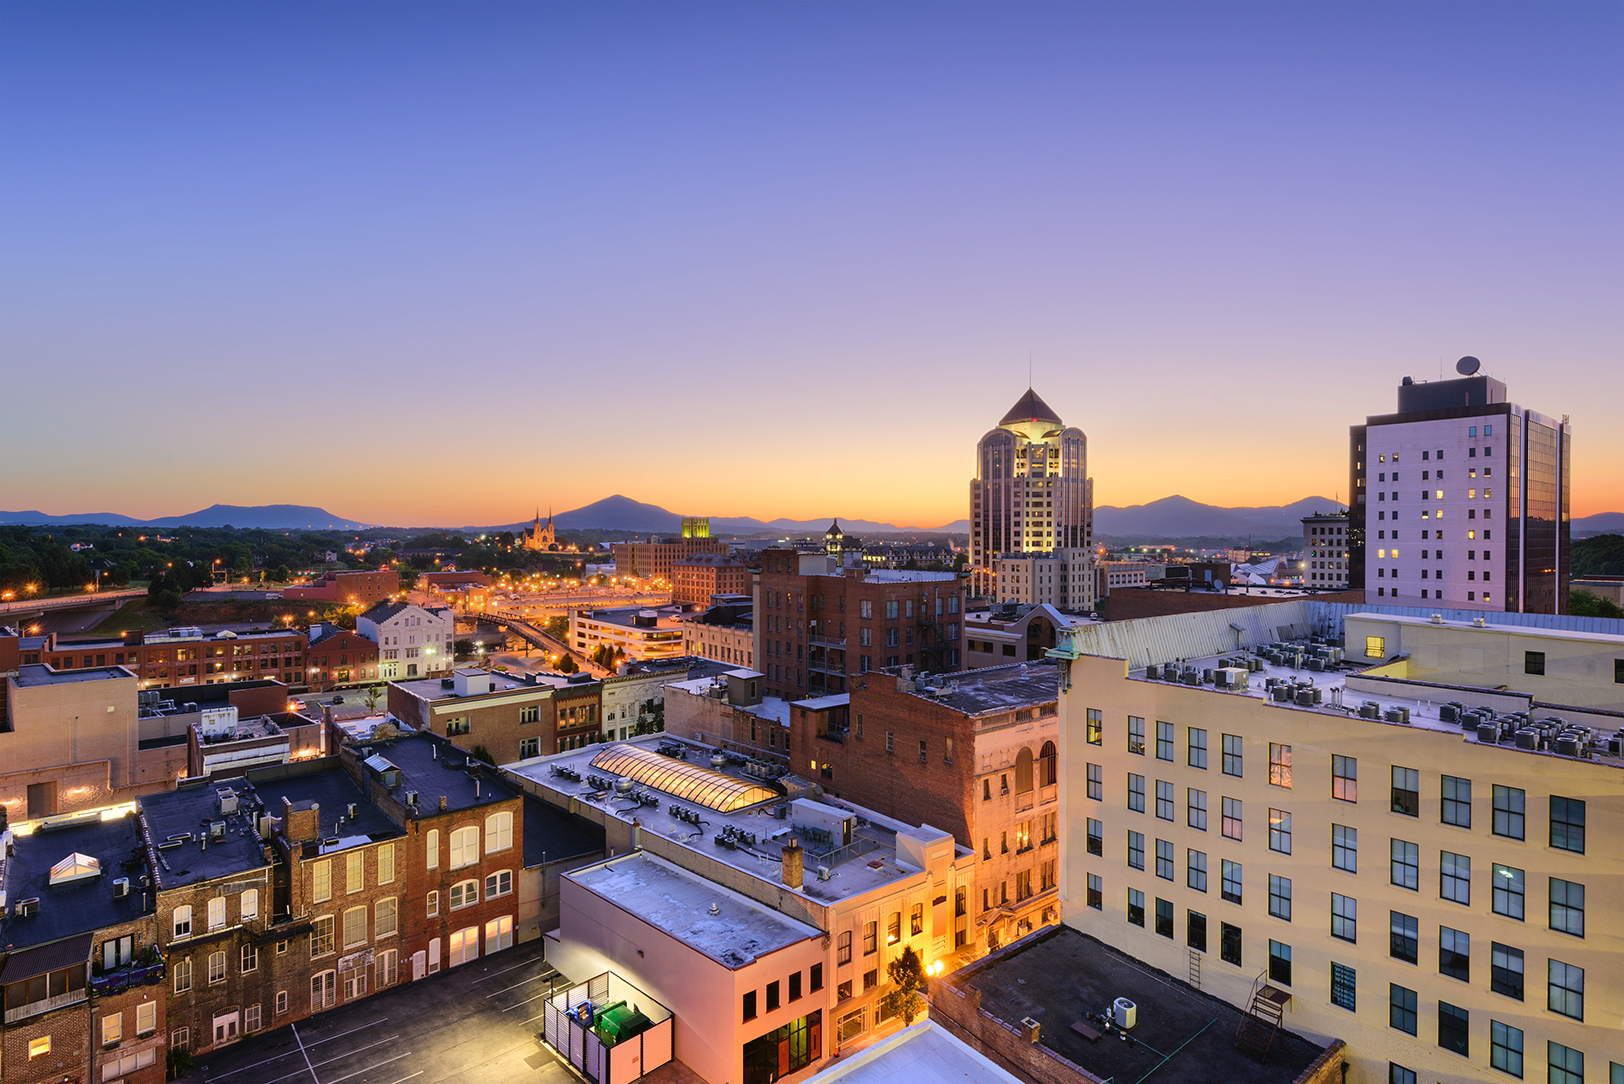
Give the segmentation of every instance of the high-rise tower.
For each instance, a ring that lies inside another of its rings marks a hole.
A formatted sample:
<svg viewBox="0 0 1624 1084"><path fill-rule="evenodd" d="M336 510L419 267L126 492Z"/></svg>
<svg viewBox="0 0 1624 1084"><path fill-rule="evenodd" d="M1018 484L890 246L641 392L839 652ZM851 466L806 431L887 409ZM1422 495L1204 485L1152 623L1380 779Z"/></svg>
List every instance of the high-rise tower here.
<svg viewBox="0 0 1624 1084"><path fill-rule="evenodd" d="M1073 607L1092 604L1092 481L1087 474L1087 438L1079 428L1067 426L1031 388L977 444L977 475L971 483L970 507L972 568L990 570L999 554L1045 555L1065 560L1066 570L1052 569L1043 574L1064 576L1079 589L1063 592Z"/></svg>
<svg viewBox="0 0 1624 1084"><path fill-rule="evenodd" d="M1570 428L1567 418L1554 419L1509 402L1503 382L1477 373L1478 359L1467 357L1457 365L1461 378L1417 383L1406 377L1398 390L1398 413L1372 417L1350 430L1350 583L1363 586L1369 603L1554 614L1566 613L1570 552Z"/></svg>

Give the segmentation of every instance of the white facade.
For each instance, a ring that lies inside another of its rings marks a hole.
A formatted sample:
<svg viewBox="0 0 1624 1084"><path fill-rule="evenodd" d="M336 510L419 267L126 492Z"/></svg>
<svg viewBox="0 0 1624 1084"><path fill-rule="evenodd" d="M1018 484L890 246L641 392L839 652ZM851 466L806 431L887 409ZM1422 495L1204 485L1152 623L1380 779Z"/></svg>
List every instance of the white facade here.
<svg viewBox="0 0 1624 1084"><path fill-rule="evenodd" d="M639 722L651 717L645 706L651 701L664 704L664 686L675 678L685 677L683 672L664 672L613 675L604 679L602 690L602 727L606 740L624 740L637 732L636 727Z"/></svg>
<svg viewBox="0 0 1624 1084"><path fill-rule="evenodd" d="M382 603L357 618L357 634L379 645L379 672L382 680L401 680L432 676L450 671L454 666L455 618L450 608L428 608L409 603Z"/></svg>
<svg viewBox="0 0 1624 1084"><path fill-rule="evenodd" d="M1063 548L1044 553L1007 553L998 555L993 561L994 577L994 601L1036 605L1047 605L1064 610L1090 610L1095 604L1094 564L1092 551L1084 548Z"/></svg>
<svg viewBox="0 0 1624 1084"><path fill-rule="evenodd" d="M1349 527L1347 514L1316 515L1303 517L1303 583L1305 587L1326 588L1345 588L1349 586Z"/></svg>

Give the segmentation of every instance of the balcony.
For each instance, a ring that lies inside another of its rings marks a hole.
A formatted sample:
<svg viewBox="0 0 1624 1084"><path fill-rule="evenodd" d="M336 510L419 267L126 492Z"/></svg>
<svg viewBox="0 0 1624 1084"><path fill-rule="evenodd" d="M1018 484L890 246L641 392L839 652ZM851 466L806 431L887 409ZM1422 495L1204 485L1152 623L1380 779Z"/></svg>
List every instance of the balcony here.
<svg viewBox="0 0 1624 1084"><path fill-rule="evenodd" d="M4 1021L7 1026L20 1020L84 1002L88 997L86 989L81 988L9 1008L5 1012Z"/></svg>
<svg viewBox="0 0 1624 1084"><path fill-rule="evenodd" d="M813 634L807 636L807 642L812 645L841 650L845 650L847 642L844 637L836 638Z"/></svg>
<svg viewBox="0 0 1624 1084"><path fill-rule="evenodd" d="M846 675L845 662L833 663L814 658L809 658L805 664L810 670L821 673L842 676Z"/></svg>

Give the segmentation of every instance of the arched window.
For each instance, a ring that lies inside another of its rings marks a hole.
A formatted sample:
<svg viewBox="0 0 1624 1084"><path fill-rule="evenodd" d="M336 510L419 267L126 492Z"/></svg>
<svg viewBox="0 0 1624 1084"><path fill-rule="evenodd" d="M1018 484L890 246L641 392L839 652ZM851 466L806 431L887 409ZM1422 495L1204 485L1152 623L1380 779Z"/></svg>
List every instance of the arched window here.
<svg viewBox="0 0 1624 1084"><path fill-rule="evenodd" d="M1015 789L1017 794L1023 794L1030 793L1033 788L1033 757L1029 748L1023 747L1018 754L1015 767L1016 783Z"/></svg>
<svg viewBox="0 0 1624 1084"><path fill-rule="evenodd" d="M450 890L449 901L449 908L453 910L477 904L479 900L479 886L477 880L467 880L453 885Z"/></svg>
<svg viewBox="0 0 1624 1084"><path fill-rule="evenodd" d="M479 859L479 828L470 826L454 830L451 834L450 843L450 869L456 869L477 863Z"/></svg>
<svg viewBox="0 0 1624 1084"><path fill-rule="evenodd" d="M246 921L258 918L258 898L259 894L257 889L248 889L241 893L240 902L240 918Z"/></svg>
<svg viewBox="0 0 1624 1084"><path fill-rule="evenodd" d="M1057 752L1055 744L1051 742L1045 742L1041 749L1039 758L1040 766L1039 774L1040 786L1051 786L1057 783Z"/></svg>
<svg viewBox="0 0 1624 1084"><path fill-rule="evenodd" d="M487 817L485 824L485 853L490 853L508 849L512 844L512 812L498 812Z"/></svg>
<svg viewBox="0 0 1624 1084"><path fill-rule="evenodd" d="M192 910L191 905L182 905L175 908L173 915L173 937L177 939L191 936Z"/></svg>

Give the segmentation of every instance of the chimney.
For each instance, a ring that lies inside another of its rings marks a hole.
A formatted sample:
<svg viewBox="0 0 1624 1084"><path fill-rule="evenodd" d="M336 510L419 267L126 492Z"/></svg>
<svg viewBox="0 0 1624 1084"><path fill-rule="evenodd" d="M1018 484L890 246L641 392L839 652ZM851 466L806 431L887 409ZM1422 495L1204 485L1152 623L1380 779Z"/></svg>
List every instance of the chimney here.
<svg viewBox="0 0 1624 1084"><path fill-rule="evenodd" d="M803 852L798 840L792 838L783 846L781 859L782 867L782 880L785 886L797 889L802 888L803 878Z"/></svg>
<svg viewBox="0 0 1624 1084"><path fill-rule="evenodd" d="M446 812L448 808L448 796L442 795L439 799L439 808L440 812Z"/></svg>
<svg viewBox="0 0 1624 1084"><path fill-rule="evenodd" d="M285 838L291 843L311 842L317 839L319 834L319 805L315 802L301 803L302 808L295 808L294 803L284 796L282 825Z"/></svg>

